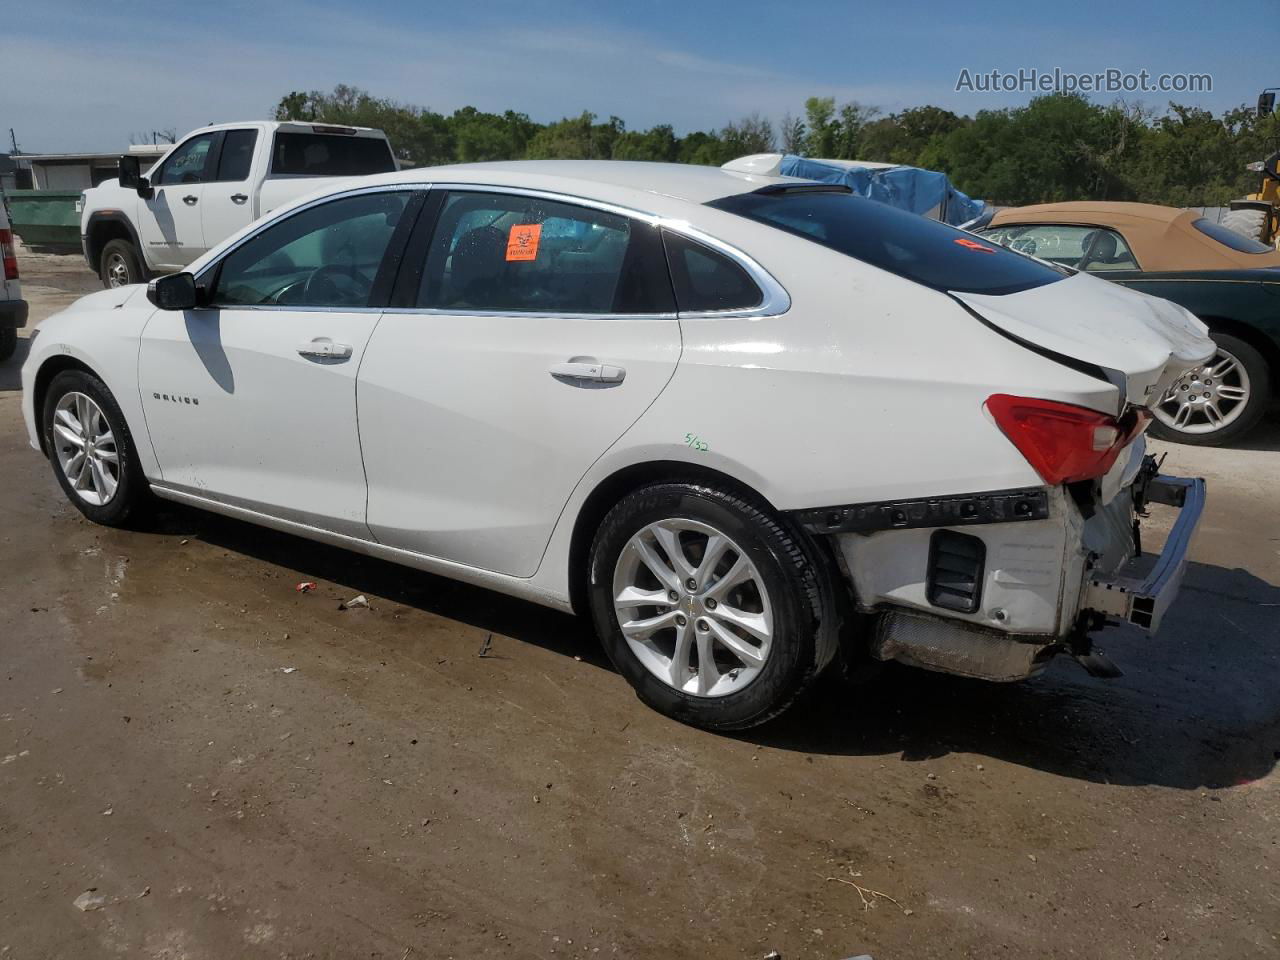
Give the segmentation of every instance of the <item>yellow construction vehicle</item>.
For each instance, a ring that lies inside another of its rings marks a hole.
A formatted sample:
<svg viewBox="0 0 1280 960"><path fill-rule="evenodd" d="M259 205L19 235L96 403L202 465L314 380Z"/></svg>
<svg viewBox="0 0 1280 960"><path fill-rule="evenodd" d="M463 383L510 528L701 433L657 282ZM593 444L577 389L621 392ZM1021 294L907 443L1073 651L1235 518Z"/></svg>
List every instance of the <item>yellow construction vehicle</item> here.
<svg viewBox="0 0 1280 960"><path fill-rule="evenodd" d="M1267 244L1280 246L1280 150L1275 150L1264 160L1250 163L1246 169L1263 174L1259 192L1231 202L1229 212L1222 218L1222 224L1242 234ZM1261 93L1258 100L1257 112L1259 119L1268 116L1274 111L1276 94L1280 88L1268 88Z"/></svg>

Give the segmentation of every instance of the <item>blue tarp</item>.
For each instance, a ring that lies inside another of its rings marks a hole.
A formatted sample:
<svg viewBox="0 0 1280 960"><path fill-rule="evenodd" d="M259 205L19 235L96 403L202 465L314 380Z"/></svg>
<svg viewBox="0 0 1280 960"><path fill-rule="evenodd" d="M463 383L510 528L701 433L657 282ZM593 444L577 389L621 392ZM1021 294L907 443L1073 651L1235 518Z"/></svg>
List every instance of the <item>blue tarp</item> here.
<svg viewBox="0 0 1280 960"><path fill-rule="evenodd" d="M956 189L945 174L908 166L872 167L847 167L841 164L786 154L781 163L780 174L829 183L845 184L859 195L957 226L978 218L987 207L985 201L975 200Z"/></svg>

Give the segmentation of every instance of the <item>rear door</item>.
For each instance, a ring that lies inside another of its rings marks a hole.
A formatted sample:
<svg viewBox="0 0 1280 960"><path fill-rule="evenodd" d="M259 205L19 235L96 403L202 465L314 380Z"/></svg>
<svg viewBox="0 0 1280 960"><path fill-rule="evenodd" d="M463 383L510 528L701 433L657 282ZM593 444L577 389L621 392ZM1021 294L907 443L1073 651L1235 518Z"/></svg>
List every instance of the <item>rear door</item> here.
<svg viewBox="0 0 1280 960"><path fill-rule="evenodd" d="M256 219L256 206L250 181L259 133L255 128L224 130L214 169L204 186L201 207L203 240L206 249L210 249Z"/></svg>
<svg viewBox="0 0 1280 960"><path fill-rule="evenodd" d="M382 543L483 569L526 578L535 572L561 510L586 470L650 405L673 375L682 343L659 233L650 223L586 205L476 188L434 193L419 233L407 252L397 296L402 307L386 312L366 353L359 380L359 425L369 490L368 523Z"/></svg>
<svg viewBox="0 0 1280 960"><path fill-rule="evenodd" d="M208 249L204 241L201 204L207 178L212 175L222 131L212 131L190 137L175 149L151 175L152 195L138 203L138 228L148 262L163 268L176 269L191 263Z"/></svg>
<svg viewBox="0 0 1280 960"><path fill-rule="evenodd" d="M140 347L139 379L149 433L166 485L179 491L365 540L365 484L356 419L356 374L388 293L396 255L421 200L421 192L381 189L356 193L300 208L231 250L199 278L212 286L211 306L185 311L156 310L144 331Z"/></svg>

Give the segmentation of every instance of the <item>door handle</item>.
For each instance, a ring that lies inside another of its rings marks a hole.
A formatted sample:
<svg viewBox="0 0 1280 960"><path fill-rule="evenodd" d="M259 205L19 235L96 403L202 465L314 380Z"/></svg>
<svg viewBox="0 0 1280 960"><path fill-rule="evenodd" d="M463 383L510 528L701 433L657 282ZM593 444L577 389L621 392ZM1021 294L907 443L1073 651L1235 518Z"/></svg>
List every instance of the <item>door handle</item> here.
<svg viewBox="0 0 1280 960"><path fill-rule="evenodd" d="M231 202L238 204L243 204L248 200L248 196L242 193L238 193L230 196Z"/></svg>
<svg viewBox="0 0 1280 960"><path fill-rule="evenodd" d="M297 347L298 354L304 357L322 359L349 359L352 355L353 350L351 344L338 343L326 338L318 338L311 341L304 342Z"/></svg>
<svg viewBox="0 0 1280 960"><path fill-rule="evenodd" d="M194 195L187 195L182 198L184 203L188 205L195 205L198 201L198 197Z"/></svg>
<svg viewBox="0 0 1280 960"><path fill-rule="evenodd" d="M567 382L621 383L625 377L625 369L619 366L601 363L594 358L588 357L575 357L566 362L556 363L551 366L549 372L555 379Z"/></svg>

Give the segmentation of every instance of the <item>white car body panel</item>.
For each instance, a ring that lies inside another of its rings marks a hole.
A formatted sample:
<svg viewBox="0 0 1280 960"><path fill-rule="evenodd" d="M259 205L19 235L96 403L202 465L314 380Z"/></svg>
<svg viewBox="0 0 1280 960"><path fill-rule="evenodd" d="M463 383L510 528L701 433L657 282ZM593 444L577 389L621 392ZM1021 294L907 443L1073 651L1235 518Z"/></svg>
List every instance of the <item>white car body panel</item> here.
<svg viewBox="0 0 1280 960"><path fill-rule="evenodd" d="M1004 296L961 293L954 295L978 311L985 319L1012 334L1058 353L1107 368L1123 375L1117 383L1129 403L1144 405L1158 398L1182 372L1202 361L1207 327L1185 308L1081 272L1058 283Z"/></svg>
<svg viewBox="0 0 1280 960"><path fill-rule="evenodd" d="M94 295L48 321L24 368L24 409L34 446L40 446L31 391L42 363L64 353L97 371L117 397L138 443L145 474L164 496L569 610L573 602L574 529L592 493L621 471L652 464L687 464L729 476L782 511L1042 487L1044 482L983 408L994 392L1044 398L1116 415L1129 403L1146 404L1160 384L1213 351L1201 325L1177 307L1086 277L1070 277L1018 294L995 297L941 293L772 227L703 205L706 201L776 183L775 177L637 163L531 162L413 170L373 178L345 190L407 185L472 184L540 191L624 211L677 231L720 239L745 260L761 265L781 293L773 310L642 318L455 315L435 311L298 309L157 311L137 287ZM1102 482L1104 508L1087 521L1061 487L1050 491L1047 519L964 528L985 541L991 560L982 607L971 614L939 613L924 594L922 568L931 528L833 537L863 609L923 611L1004 633L1059 638L1077 618L1090 551L1119 565L1131 552L1127 490L1142 459L1139 441ZM623 382L587 390L552 378L550 365L585 356L626 369ZM317 336L353 345L350 362L323 366L296 356L296 345ZM220 243L191 266L198 278L261 222ZM1089 364L1120 372L1118 382L1090 375ZM311 202L315 194L286 203L275 216Z"/></svg>
<svg viewBox="0 0 1280 960"><path fill-rule="evenodd" d="M360 434L368 483L368 523L379 542L509 575L528 577L536 571L559 514L575 485L600 454L623 435L670 381L680 354L680 330L675 317L557 317L454 315L406 311L384 314L360 375ZM621 382L585 384L556 380L552 366L580 357L625 368Z"/></svg>
<svg viewBox="0 0 1280 960"><path fill-rule="evenodd" d="M147 411L147 427L158 457L161 480L168 486L351 536L369 536L365 519L366 487L356 420L356 374L378 317L376 312L223 309L219 311L154 311L145 329L138 355L138 381ZM350 358L330 362L306 358L297 351L302 344L324 339L351 346Z"/></svg>

